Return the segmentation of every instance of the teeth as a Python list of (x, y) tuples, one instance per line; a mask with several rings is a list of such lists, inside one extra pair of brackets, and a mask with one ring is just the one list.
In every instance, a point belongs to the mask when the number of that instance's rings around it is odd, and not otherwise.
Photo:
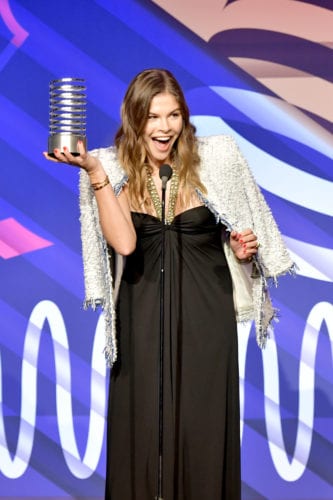
[(160, 142), (167, 142), (171, 139), (169, 137), (165, 138), (167, 137), (157, 137), (153, 139), (156, 140)]

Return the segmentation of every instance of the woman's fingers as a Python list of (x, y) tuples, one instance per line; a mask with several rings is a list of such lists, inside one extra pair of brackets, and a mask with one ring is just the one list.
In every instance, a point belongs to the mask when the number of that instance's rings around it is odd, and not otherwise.
[(53, 151), (52, 157), (48, 152), (43, 152), (44, 157), (48, 160), (54, 162), (69, 163), (68, 154), (65, 153), (65, 147), (63, 151), (60, 151), (60, 149), (55, 148)]
[(86, 150), (84, 145), (82, 141), (78, 141), (77, 148), (78, 155), (73, 155), (65, 145), (62, 150), (58, 149), (54, 149), (52, 157), (46, 152), (42, 153), (47, 160), (59, 163), (63, 163), (83, 169), (87, 172), (92, 182), (94, 182), (96, 179), (98, 183), (102, 177), (105, 178), (105, 172), (101, 163), (97, 158), (89, 154)]
[(87, 154), (86, 151), (84, 144), (82, 140), (79, 140), (77, 144), (77, 150), (81, 157), (82, 156), (83, 156)]
[(251, 229), (247, 229), (237, 234), (239, 234), (238, 242), (242, 245), (242, 251), (244, 258), (250, 258), (256, 254), (257, 252), (259, 247), (259, 243), (257, 237)]
[(43, 156), (49, 161), (55, 162), (58, 163), (59, 161), (58, 159), (50, 156), (48, 152), (43, 152)]
[(243, 242), (241, 243), (247, 243), (252, 245), (250, 246), (255, 246), (257, 242), (257, 237), (252, 230), (248, 229), (239, 233), (239, 241)]
[(84, 146), (82, 141), (78, 141), (77, 149), (78, 155), (73, 155), (65, 145), (62, 149), (54, 148), (52, 157), (48, 152), (43, 152), (44, 157), (49, 161), (58, 162), (64, 163), (83, 168), (86, 168), (85, 162), (87, 161), (88, 157)]

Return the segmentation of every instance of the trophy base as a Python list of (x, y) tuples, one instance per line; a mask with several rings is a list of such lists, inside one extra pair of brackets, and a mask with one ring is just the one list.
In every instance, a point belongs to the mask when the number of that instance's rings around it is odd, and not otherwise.
[(64, 147), (66, 147), (70, 153), (74, 156), (78, 156), (79, 154), (77, 150), (77, 144), (80, 139), (83, 143), (86, 150), (87, 146), (87, 141), (85, 136), (75, 135), (73, 134), (60, 133), (49, 136), (48, 141), (48, 155), (52, 157), (56, 157), (53, 152), (55, 148), (62, 152)]

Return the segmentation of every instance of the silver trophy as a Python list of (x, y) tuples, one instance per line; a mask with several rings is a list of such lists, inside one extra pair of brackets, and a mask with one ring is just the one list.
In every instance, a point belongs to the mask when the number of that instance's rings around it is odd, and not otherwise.
[(80, 78), (62, 78), (51, 81), (49, 87), (50, 94), (49, 95), (49, 124), (48, 155), (53, 156), (54, 149), (59, 149), (61, 152), (65, 146), (74, 155), (78, 155), (77, 148), (77, 144), (80, 139), (87, 148), (86, 135), (86, 91), (85, 80)]

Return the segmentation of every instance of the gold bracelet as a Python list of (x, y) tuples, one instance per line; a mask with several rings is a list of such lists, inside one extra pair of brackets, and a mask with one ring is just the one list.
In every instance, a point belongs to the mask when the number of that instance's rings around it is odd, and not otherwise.
[(91, 185), (94, 191), (100, 190), (101, 189), (108, 185), (110, 182), (109, 178), (106, 174), (104, 181), (96, 183), (92, 183)]

